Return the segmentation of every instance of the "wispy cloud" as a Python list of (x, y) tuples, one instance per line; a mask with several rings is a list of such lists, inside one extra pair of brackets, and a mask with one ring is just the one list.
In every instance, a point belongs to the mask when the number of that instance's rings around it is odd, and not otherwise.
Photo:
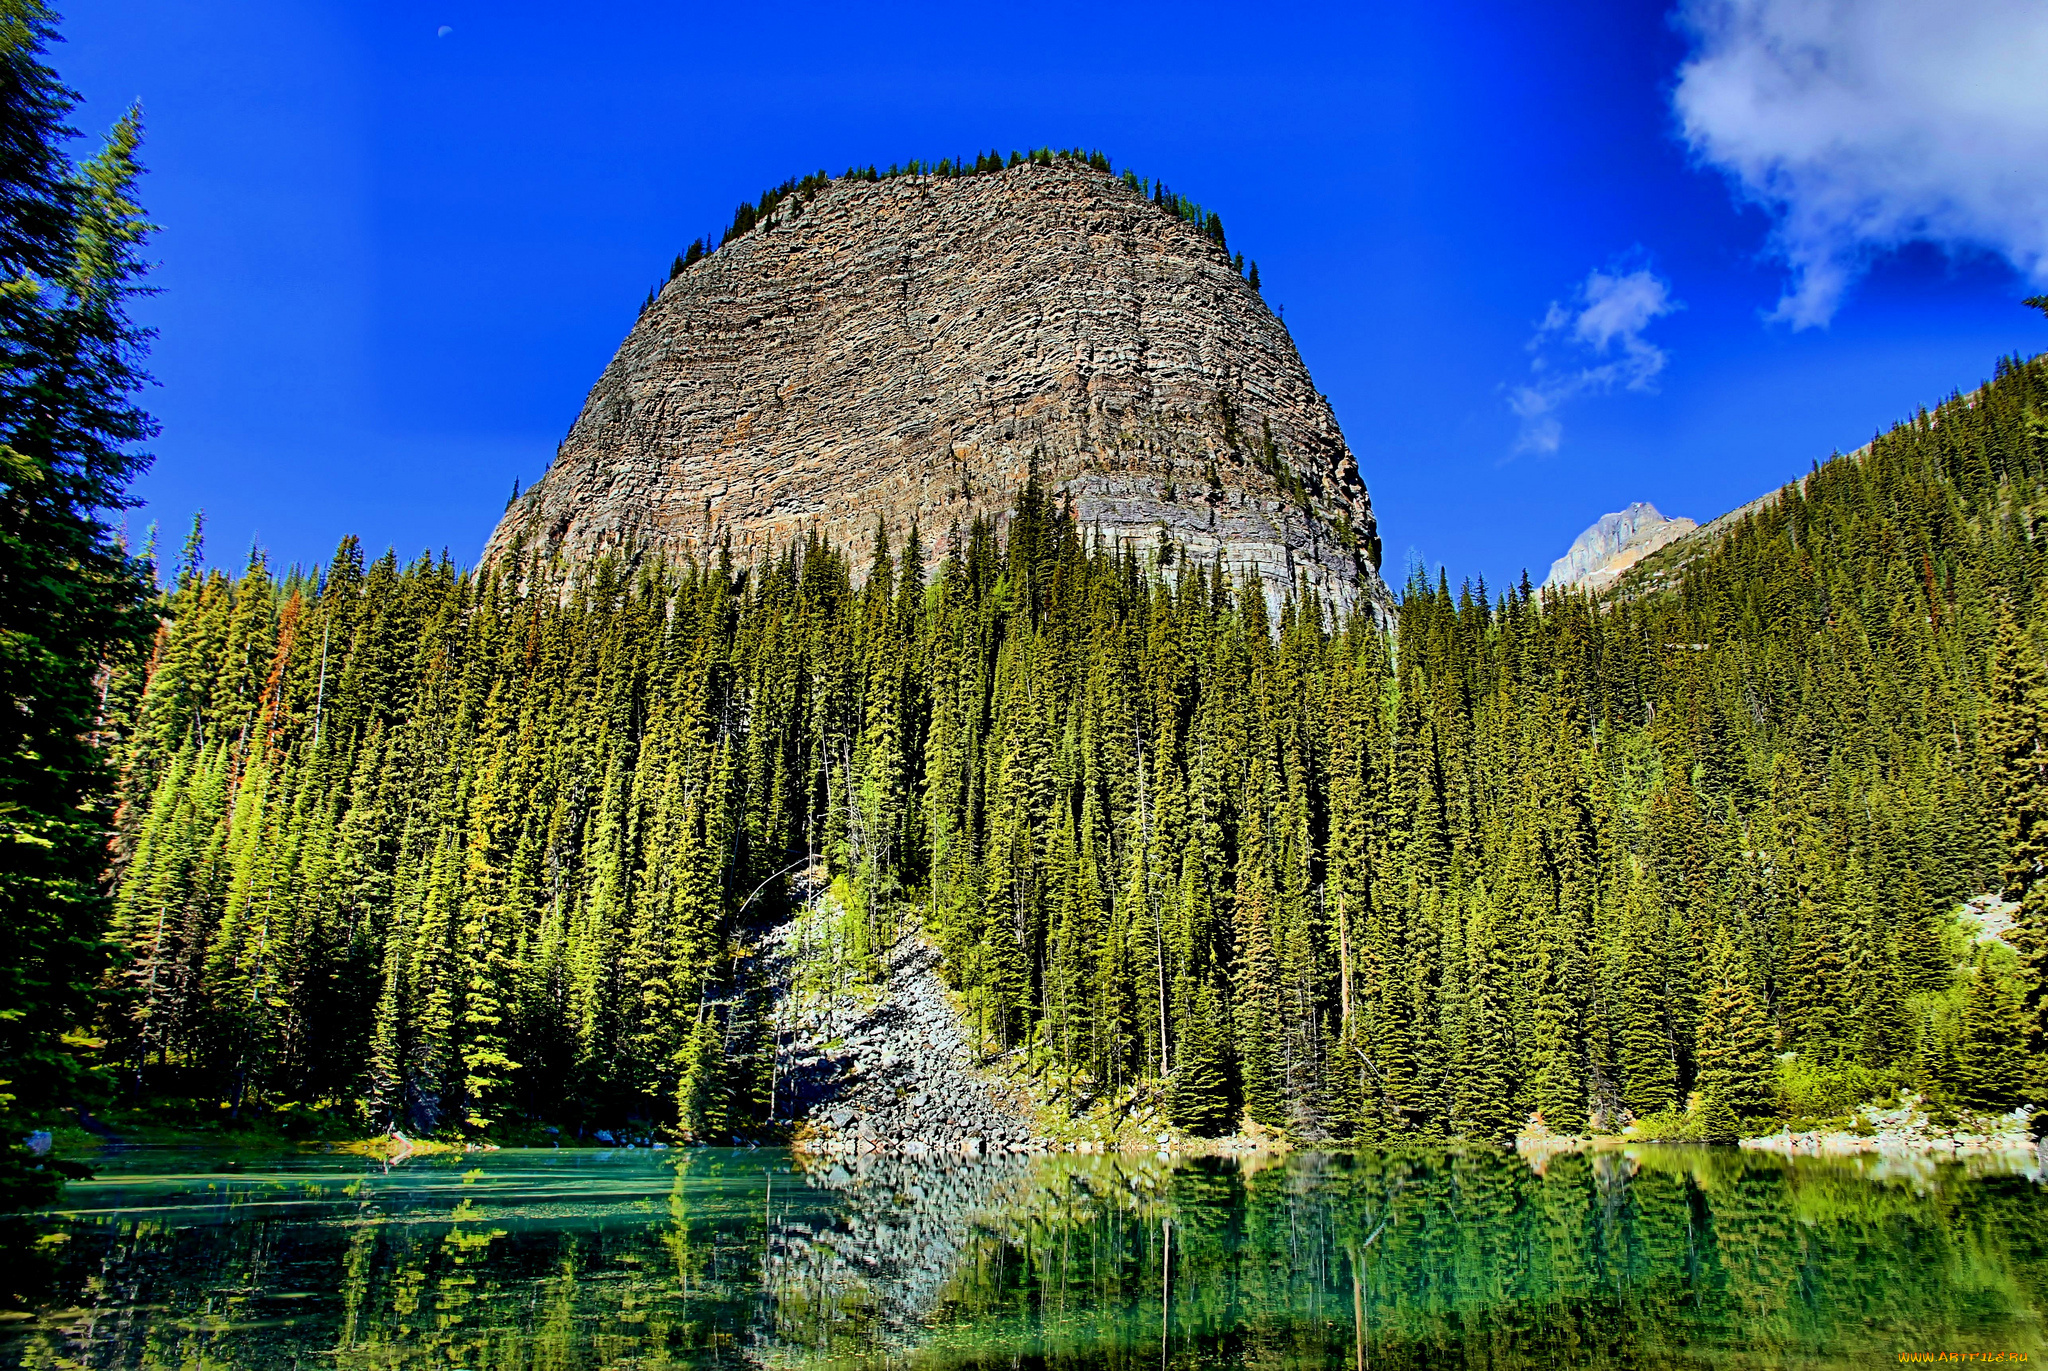
[(1616, 268), (1591, 272), (1568, 303), (1553, 301), (1527, 347), (1532, 355), (1528, 380), (1509, 389), (1508, 404), (1520, 422), (1513, 453), (1549, 454), (1559, 450), (1563, 433), (1560, 411), (1572, 399), (1616, 390), (1649, 391), (1667, 363), (1667, 353), (1644, 337), (1644, 330), (1656, 319), (1684, 307), (1671, 297), (1669, 284), (1647, 267)]
[(1772, 318), (1800, 328), (1826, 324), (1874, 256), (1913, 241), (1999, 254), (2038, 283), (2048, 284), (2048, 64), (2048, 7), (2039, 0), (1971, 0), (1959, 5), (1921, 0), (1680, 0), (1679, 20), (1693, 39), (1693, 55), (1681, 67), (1672, 100), (1685, 138), (1701, 160), (1728, 173), (1739, 196), (1766, 208), (1775, 219), (1771, 245), (1790, 273)]

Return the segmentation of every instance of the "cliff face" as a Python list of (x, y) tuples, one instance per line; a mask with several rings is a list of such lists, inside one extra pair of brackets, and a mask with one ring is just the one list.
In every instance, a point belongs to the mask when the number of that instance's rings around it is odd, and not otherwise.
[(1543, 584), (1545, 588), (1574, 588), (1600, 592), (1608, 588), (1630, 567), (1643, 558), (1697, 528), (1693, 520), (1682, 517), (1667, 520), (1653, 505), (1640, 501), (1619, 512), (1606, 514), (1579, 535), (1565, 555), (1554, 562)]
[(1066, 498), (1090, 536), (1152, 552), (1164, 530), (1191, 555), (1262, 576), (1274, 601), (1300, 576), (1331, 607), (1392, 603), (1377, 573), (1380, 545), (1367, 493), (1326, 400), (1316, 391), (1285, 329), (1216, 244), (1118, 179), (1065, 162), (968, 177), (834, 182), (682, 272), (649, 305), (593, 389), (545, 477), (509, 508), (485, 550), (586, 558), (613, 548), (700, 554), (728, 540), (742, 560), (817, 531), (865, 562), (878, 516), (898, 548), (914, 521), (930, 558), (943, 556), (949, 530), (982, 514), (1002, 519), (1035, 464), (1043, 483)]

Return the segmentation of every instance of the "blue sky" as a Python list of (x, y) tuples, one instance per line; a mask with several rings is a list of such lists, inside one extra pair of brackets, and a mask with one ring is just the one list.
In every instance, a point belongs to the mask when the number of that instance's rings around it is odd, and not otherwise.
[[(1493, 0), (1391, 5), (702, 6), (104, 0), (70, 6), (53, 63), (86, 100), (75, 122), (93, 132), (138, 98), (148, 125), (146, 203), (158, 222), (153, 409), (164, 425), (130, 525), (161, 520), (168, 542), (203, 507), (212, 560), (233, 564), (257, 540), (278, 564), (324, 559), (341, 535), (473, 561), (514, 483), (536, 478), (669, 258), (767, 185), (813, 169), (1052, 144), (1090, 146), (1215, 208), (1260, 273), (1346, 432), (1379, 515), (1392, 580), (1414, 557), (1499, 584), (1527, 567), (1536, 579), (1594, 517), (1638, 499), (1703, 519), (1762, 493), (1897, 419), (1987, 377), (2000, 354), (2048, 350), (2048, 320), (2017, 305), (2048, 269), (2048, 24), (2035, 4), (1866, 0), (1851, 21), (1825, 0), (1522, 5)], [(1933, 36), (1915, 11), (1950, 16)]]

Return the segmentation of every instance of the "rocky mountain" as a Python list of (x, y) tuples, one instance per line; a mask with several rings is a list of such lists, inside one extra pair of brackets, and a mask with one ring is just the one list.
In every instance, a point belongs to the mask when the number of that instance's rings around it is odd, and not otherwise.
[(815, 532), (850, 550), (863, 570), (878, 519), (897, 548), (915, 524), (928, 562), (943, 557), (950, 531), (984, 514), (1000, 521), (1034, 468), (1092, 536), (1151, 552), (1166, 534), (1190, 555), (1261, 576), (1273, 601), (1301, 579), (1332, 608), (1392, 604), (1377, 571), (1381, 546), (1368, 496), (1327, 400), (1316, 390), (1286, 329), (1216, 240), (1128, 182), (1078, 161), (1058, 160), (975, 175), (836, 179), (792, 197), (757, 225), (676, 274), (651, 301), (594, 387), (546, 475), (508, 508), (485, 552), (589, 557), (611, 549), (701, 554), (728, 542), (743, 561)]
[(1626, 570), (1651, 553), (1694, 531), (1697, 526), (1689, 517), (1666, 518), (1651, 504), (1639, 501), (1618, 512), (1606, 514), (1579, 535), (1565, 555), (1554, 562), (1544, 582), (1544, 588), (1581, 589), (1597, 593), (1608, 589)]

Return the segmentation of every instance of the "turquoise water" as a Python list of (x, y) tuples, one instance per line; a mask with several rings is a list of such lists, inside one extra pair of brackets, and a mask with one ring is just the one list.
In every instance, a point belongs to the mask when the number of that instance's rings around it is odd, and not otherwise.
[(321, 1154), (229, 1162), (199, 1153), (137, 1149), (111, 1158), (66, 1198), (59, 1308), (0, 1331), (0, 1365), (183, 1368), (578, 1368), (836, 1364), (974, 1368), (1809, 1367), (1899, 1365), (1902, 1353), (2048, 1355), (2048, 1191), (2025, 1174), (1921, 1163), (1769, 1158), (1726, 1150), (1643, 1149), (1530, 1163), (1491, 1152), (1313, 1155), (1255, 1162), (1086, 1157), (803, 1164), (782, 1151), (511, 1151), (383, 1164)]

